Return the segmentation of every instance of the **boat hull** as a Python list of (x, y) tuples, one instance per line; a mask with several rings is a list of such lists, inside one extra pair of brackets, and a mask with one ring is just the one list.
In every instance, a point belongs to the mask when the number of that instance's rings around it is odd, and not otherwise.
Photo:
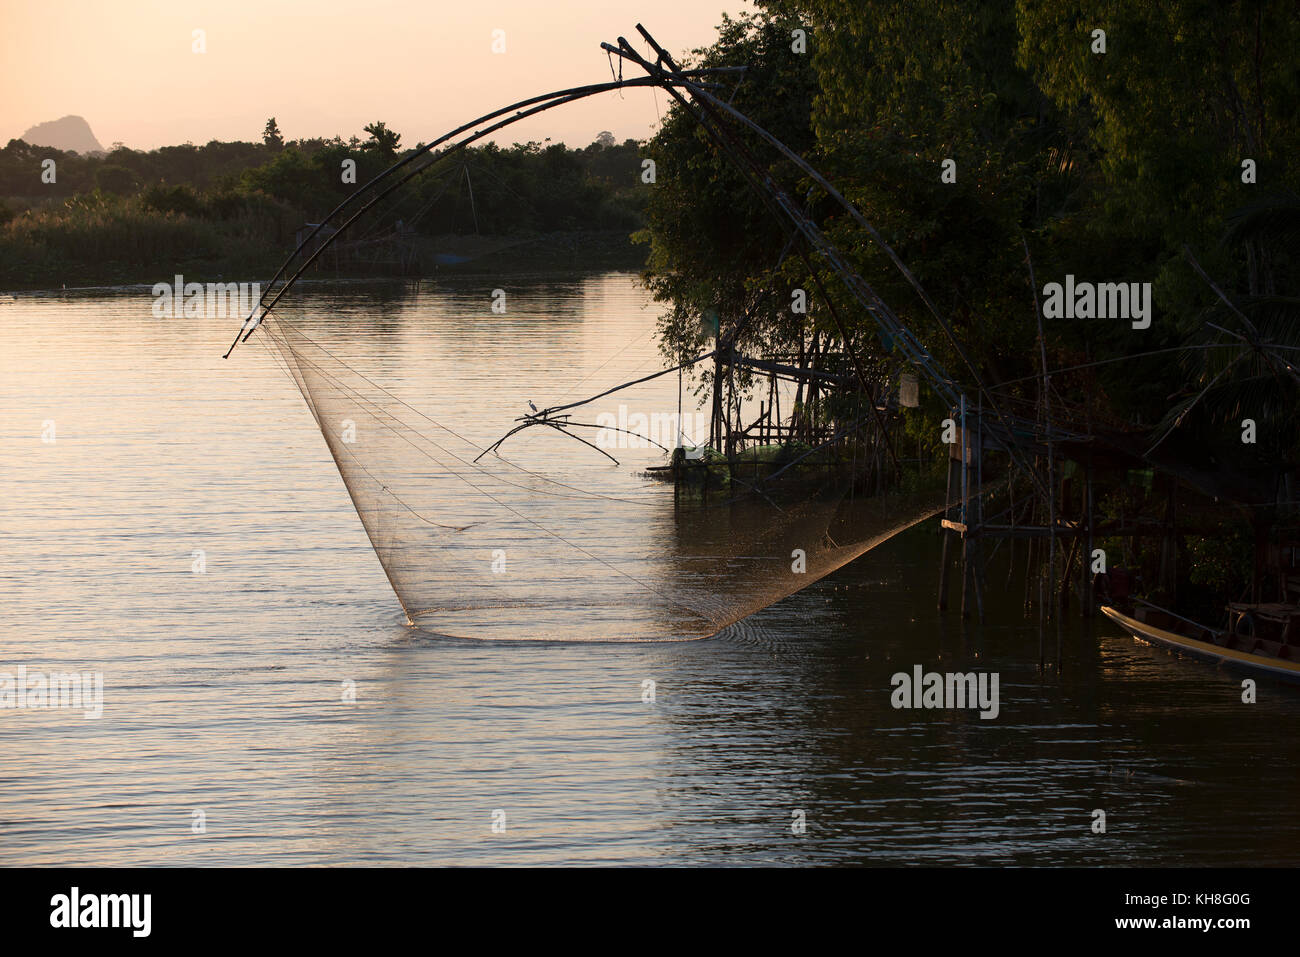
[(1213, 661), (1238, 670), (1264, 674), (1300, 684), (1300, 662), (1224, 647), (1176, 633), (1126, 615), (1109, 606), (1101, 606), (1103, 613), (1139, 640), (1173, 649), (1206, 660)]

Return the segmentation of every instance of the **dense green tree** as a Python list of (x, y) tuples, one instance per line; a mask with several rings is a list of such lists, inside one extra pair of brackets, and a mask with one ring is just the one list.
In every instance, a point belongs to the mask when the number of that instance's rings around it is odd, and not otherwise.
[(95, 177), (98, 188), (105, 192), (120, 195), (127, 195), (134, 192), (137, 186), (136, 178), (130, 169), (122, 166), (109, 164), (101, 166), (96, 170)]
[[(1061, 0), (1019, 0), (1020, 58), (1056, 105), (1084, 121), (1104, 188), (1097, 193), (1087, 227), (1108, 242), (1140, 242), (1153, 252), (1164, 306), (1192, 322), (1205, 285), (1188, 268), (1180, 249), (1186, 243), (1225, 266), (1224, 253), (1213, 250), (1227, 212), (1256, 198), (1256, 192), (1295, 182), (1298, 171), (1300, 76), (1294, 54), (1300, 42), (1300, 22), (1292, 5), (1264, 0), (1083, 4)], [(1245, 251), (1257, 257), (1249, 280), (1258, 293), (1269, 280), (1271, 251), (1259, 246)], [(1106, 53), (1095, 53), (1090, 38), (1094, 29), (1105, 29)], [(1255, 183), (1243, 183), (1243, 161), (1253, 161)]]
[[(697, 58), (708, 65), (747, 65), (762, 97), (737, 90), (735, 104), (815, 162), (878, 229), (932, 297), (976, 367), (972, 374), (883, 250), (815, 189), (806, 194), (810, 211), (851, 262), (959, 380), (980, 379), (1033, 398), (1039, 369), (1035, 301), (1045, 283), (1072, 273), (1082, 280), (1154, 283), (1157, 316), (1152, 328), (1139, 336), (1124, 322), (1047, 321), (1043, 330), (1051, 367), (1101, 363), (1092, 370), (1055, 378), (1054, 389), (1068, 402), (1102, 390), (1112, 415), (1148, 425), (1165, 416), (1188, 373), (1155, 351), (1176, 347), (1199, 328), (1215, 296), (1190, 266), (1186, 246), (1224, 286), (1258, 296), (1277, 293), (1295, 262), (1282, 241), (1259, 234), (1239, 243), (1219, 243), (1226, 216), (1278, 184), (1295, 184), (1300, 73), (1294, 66), (1298, 21), (1279, 3), (1110, 3), (1099, 8), (1065, 0), (1002, 0), (976, 5), (949, 0), (762, 0), (763, 15), (722, 22), (716, 43)], [(648, 207), (651, 287), (672, 308), (664, 323), (671, 352), (698, 336), (691, 318), (712, 307), (743, 313), (768, 279), (761, 265), (779, 242), (737, 176), (710, 152), (690, 119), (676, 106), (649, 147), (661, 170)], [(888, 353), (870, 342), (870, 319), (842, 306), (864, 352)], [(805, 66), (802, 83), (796, 73), (763, 71), (799, 60)], [(806, 36), (807, 56), (792, 55), (794, 29)], [(1243, 182), (1243, 160), (1253, 159), (1257, 183)], [(1092, 30), (1106, 29), (1106, 53), (1097, 52)], [(772, 175), (790, 190), (792, 178), (774, 163)], [(797, 280), (798, 263), (785, 271), (788, 282)]]
[[(719, 328), (733, 332), (748, 314), (740, 344), (755, 351), (797, 351), (798, 322), (791, 317), (788, 284), (775, 273), (787, 244), (786, 226), (728, 157), (717, 150), (703, 127), (686, 110), (674, 105), (646, 149), (646, 158), (654, 161), (654, 183), (645, 183), (647, 228), (639, 237), (650, 246), (646, 280), (655, 298), (670, 306), (661, 323), (665, 350), (675, 356), (697, 352)], [(745, 64), (749, 70), (734, 92), (732, 103), (796, 150), (808, 151), (814, 143), (809, 119), (816, 80), (808, 57), (792, 53), (789, 20), (751, 15), (724, 17), (716, 44), (691, 56), (691, 64), (707, 67)], [(751, 135), (738, 132), (739, 139), (773, 165), (769, 171), (788, 182), (790, 173)]]
[(370, 139), (362, 144), (362, 149), (373, 151), (386, 158), (395, 157), (400, 143), (401, 135), (387, 128), (384, 122), (376, 122), (367, 125), (362, 129), (370, 135)]
[[(978, 4), (941, 0), (816, 0), (767, 5), (798, 22), (806, 32), (818, 83), (812, 118), (821, 167), (876, 228), (920, 282), (956, 333), (984, 381), (1010, 380), (1029, 373), (1036, 330), (1024, 250), (1026, 240), (1049, 216), (1070, 210), (1078, 184), (1070, 159), (1071, 133), (1057, 122), (1016, 59), (1016, 27), (1012, 0)], [(823, 204), (832, 238), (951, 373), (968, 383), (973, 378), (911, 287), (883, 251), (850, 218)]]

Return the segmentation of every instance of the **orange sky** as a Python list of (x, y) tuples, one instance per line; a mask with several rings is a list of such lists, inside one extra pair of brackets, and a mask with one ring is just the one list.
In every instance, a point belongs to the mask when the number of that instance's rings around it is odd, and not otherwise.
[[(734, 14), (751, 8), (744, 0), (267, 0), (0, 0), (0, 145), (38, 123), (71, 114), (82, 115), (106, 149), (116, 140), (138, 149), (209, 140), (259, 140), (266, 118), (275, 115), (285, 138), (358, 134), (366, 123), (381, 119), (402, 134), (404, 146), (427, 140), (475, 116), (533, 94), (608, 79), (611, 72), (598, 42), (623, 35), (644, 50), (634, 26), (639, 20), (674, 54), (711, 42), (723, 11)], [(582, 147), (607, 128), (620, 140), (647, 136), (656, 120), (656, 98), (649, 90), (602, 95), (503, 130), (499, 142), (551, 139)], [(205, 30), (207, 53), (192, 53), (193, 30)], [(505, 30), (506, 53), (492, 53), (492, 30)]]

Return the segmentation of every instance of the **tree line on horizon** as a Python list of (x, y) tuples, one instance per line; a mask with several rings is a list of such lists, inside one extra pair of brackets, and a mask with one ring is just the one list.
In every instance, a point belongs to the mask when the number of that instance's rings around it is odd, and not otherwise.
[[(67, 281), (69, 275), (93, 281), (127, 281), (178, 260), (206, 262), (214, 269), (272, 268), (290, 251), (297, 228), (320, 219), (365, 183), (411, 151), (401, 147), (401, 135), (380, 121), (366, 126), (367, 139), (319, 138), (285, 142), (274, 116), (266, 122), (261, 142), (209, 142), (139, 151), (120, 146), (103, 155), (82, 155), (12, 140), (0, 152), (0, 279), (15, 286)], [(476, 233), (491, 236), (583, 230), (632, 230), (639, 225), (645, 193), (638, 189), (641, 145), (632, 139), (619, 143), (605, 131), (588, 146), (573, 150), (561, 143), (517, 143), (505, 148), (492, 143), (468, 147), (401, 188), (389, 205), (425, 236)], [(54, 160), (54, 182), (43, 181), (44, 160)]]

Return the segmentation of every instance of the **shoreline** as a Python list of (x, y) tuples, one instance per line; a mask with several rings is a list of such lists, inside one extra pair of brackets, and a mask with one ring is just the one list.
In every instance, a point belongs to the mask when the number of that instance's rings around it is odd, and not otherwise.
[[(441, 277), (492, 274), (514, 275), (570, 269), (605, 271), (613, 269), (641, 270), (646, 264), (646, 247), (633, 244), (625, 230), (572, 230), (547, 233), (482, 237), (437, 236), (420, 238), (423, 246), (456, 256), (458, 249), (474, 253), (462, 262), (436, 264), (431, 261), (418, 275), (390, 275), (380, 272), (330, 271), (309, 269), (297, 282), (371, 282), (429, 280)], [(193, 282), (267, 281), (294, 250), (286, 248), (267, 258), (241, 256), (234, 252), (217, 259), (183, 260), (148, 266), (127, 265), (113, 261), (77, 264), (61, 269), (27, 269), (22, 279), (0, 267), (0, 293), (52, 293), (140, 288), (147, 289), (180, 273)]]

